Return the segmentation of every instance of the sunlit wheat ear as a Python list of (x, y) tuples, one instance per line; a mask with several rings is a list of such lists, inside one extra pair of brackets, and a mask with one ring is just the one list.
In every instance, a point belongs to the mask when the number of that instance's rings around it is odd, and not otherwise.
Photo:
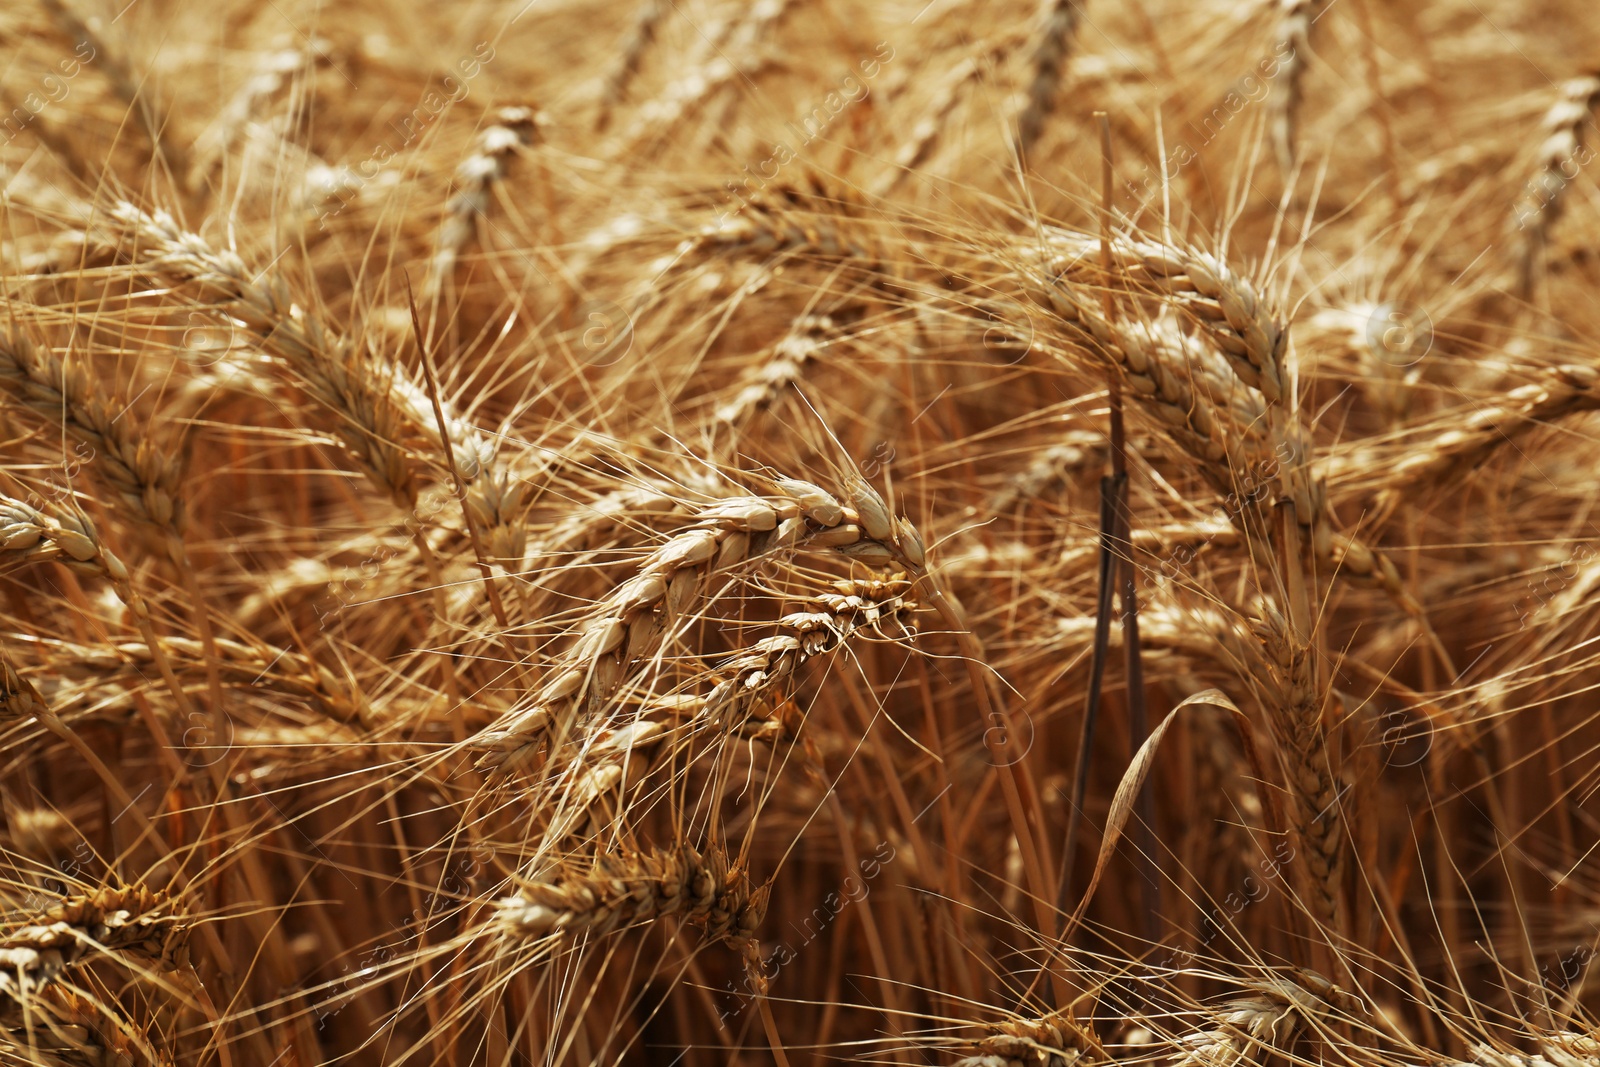
[(765, 915), (770, 887), (752, 885), (747, 871), (731, 865), (720, 844), (702, 851), (684, 843), (674, 849), (597, 857), (593, 869), (585, 869), (580, 860), (567, 869), (521, 882), (515, 894), (496, 902), (495, 927), (504, 937), (521, 940), (553, 936), (600, 935), (619, 929), (642, 925), (669, 915), (700, 925), (707, 940), (739, 942), (752, 936)]
[[(1252, 483), (1264, 476), (1296, 502), (1299, 520), (1310, 530), (1310, 543), (1324, 556), (1332, 551), (1325, 487), (1308, 466), (1309, 448), (1303, 429), (1284, 411), (1281, 400), (1270, 402), (1262, 390), (1275, 391), (1281, 379), (1281, 327), (1262, 328), (1256, 314), (1243, 315), (1245, 306), (1259, 313), (1252, 303), (1240, 301), (1241, 332), (1216, 335), (1218, 343), (1187, 335), (1169, 317), (1108, 319), (1094, 289), (1064, 273), (1052, 273), (1029, 282), (1036, 301), (1077, 330), (1067, 336), (1086, 345), (1123, 375), (1136, 399), (1154, 415), (1160, 427), (1201, 463), (1201, 473), (1223, 494), (1234, 494), (1241, 477)], [(1239, 376), (1241, 371), (1257, 383), (1258, 388)]]
[(671, 11), (671, 5), (664, 0), (640, 0), (639, 6), (619, 46), (614, 66), (606, 76), (601, 96), (600, 108), (595, 121), (595, 129), (601, 133), (606, 129), (618, 107), (622, 104), (632, 82), (639, 71), (645, 55), (655, 41), (660, 23)]
[(1311, 1027), (1320, 1028), (1341, 1011), (1341, 1005), (1350, 1003), (1349, 996), (1313, 972), (1304, 972), (1299, 976), (1323, 988), (1317, 993), (1289, 976), (1251, 983), (1250, 994), (1228, 1001), (1208, 1012), (1210, 1028), (1173, 1036), (1170, 1043), (1173, 1064), (1188, 1067), (1239, 1067), (1272, 1050), (1288, 1051), (1297, 1037)]
[(986, 1026), (990, 1033), (961, 1050), (964, 1054), (954, 1061), (953, 1067), (1074, 1067), (1079, 1064), (1105, 1062), (1108, 1058), (1094, 1034), (1068, 1016), (1058, 1014), (1038, 1017), (1009, 1019)]
[(183, 504), (178, 487), (182, 472), (177, 457), (161, 449), (149, 434), (137, 434), (137, 424), (126, 416), (126, 411), (103, 393), (83, 353), (76, 353), (68, 365), (47, 349), (14, 332), (0, 337), (0, 389), (45, 420), (61, 422), (72, 438), (90, 448), (92, 471), (103, 477), (136, 518), (180, 540), (183, 528)]
[(1520, 296), (1530, 299), (1545, 255), (1551, 227), (1562, 214), (1568, 189), (1584, 163), (1593, 158), (1594, 150), (1587, 144), (1586, 132), (1592, 124), (1595, 108), (1600, 105), (1600, 75), (1588, 74), (1565, 81), (1559, 86), (1560, 97), (1549, 109), (1541, 123), (1545, 138), (1539, 149), (1538, 169), (1521, 193), (1515, 205), (1515, 224), (1522, 234), (1522, 257), (1519, 276)]
[(1018, 149), (1025, 157), (1030, 153), (1044, 130), (1045, 123), (1058, 104), (1056, 100), (1067, 64), (1069, 46), (1082, 15), (1082, 0), (1044, 0), (1041, 22), (1032, 51), (1032, 76), (1027, 88), (1026, 102), (1018, 121)]
[(446, 205), (434, 255), (422, 290), (421, 301), (430, 305), (442, 286), (454, 275), (459, 257), (476, 238), (488, 215), (495, 186), (504, 180), (517, 153), (538, 143), (540, 122), (546, 120), (532, 108), (519, 106), (498, 108), (475, 139), (472, 152), (457, 169), (454, 181), (455, 191)]
[(1329, 0), (1278, 0), (1278, 17), (1274, 38), (1274, 54), (1280, 61), (1268, 99), (1271, 119), (1270, 128), (1281, 171), (1286, 177), (1291, 174), (1299, 151), (1298, 139), (1300, 113), (1304, 103), (1304, 81), (1311, 54), (1311, 42), (1315, 27), (1330, 7)]
[(580, 716), (598, 711), (637, 665), (655, 655), (670, 632), (679, 627), (707, 591), (705, 587), (711, 574), (789, 551), (829, 550), (867, 563), (889, 563), (909, 555), (920, 566), (921, 542), (892, 523), (880, 501), (869, 501), (862, 511), (845, 507), (823, 489), (801, 480), (779, 479), (774, 487), (782, 496), (730, 498), (701, 509), (694, 525), (648, 556), (633, 577), (616, 588), (590, 612), (575, 643), (563, 655), (531, 707), (517, 711), (473, 742), (484, 751), (484, 767), (511, 767), (530, 756), (548, 730), (564, 736)]
[(118, 596), (138, 618), (148, 617), (148, 610), (143, 599), (132, 588), (128, 568), (104, 546), (92, 521), (81, 512), (58, 509), (39, 509), (12, 498), (0, 497), (0, 552), (27, 560), (57, 560), (82, 571), (108, 579)]
[(124, 961), (126, 966), (170, 970), (186, 963), (189, 922), (184, 908), (164, 893), (139, 887), (105, 888), (64, 899), (28, 922), (7, 927), (0, 936), (0, 996), (20, 1001), (67, 975), (73, 968), (102, 956)]
[[(564, 751), (552, 754), (552, 764), (560, 768), (550, 787), (559, 797), (559, 815), (545, 832), (545, 840), (556, 840), (579, 822), (597, 800), (642, 774), (640, 767), (649, 767), (645, 753), (707, 735), (711, 739), (733, 736), (775, 744), (794, 743), (798, 725), (783, 698), (806, 663), (835, 652), (857, 634), (874, 634), (882, 638), (905, 639), (914, 633), (917, 604), (906, 576), (901, 572), (884, 579), (839, 581), (832, 592), (815, 595), (807, 610), (788, 613), (776, 622), (777, 631), (715, 666), (695, 672), (688, 682), (666, 697), (645, 700), (635, 719), (620, 727), (609, 725), (580, 733)], [(635, 805), (624, 803), (620, 810), (630, 812)]]
[(1531, 432), (1571, 416), (1600, 409), (1600, 374), (1592, 365), (1563, 365), (1537, 373), (1538, 381), (1513, 388), (1502, 397), (1478, 398), (1466, 411), (1420, 427), (1414, 436), (1420, 441), (1397, 456), (1380, 447), (1369, 453), (1342, 459), (1333, 476), (1353, 477), (1357, 462), (1368, 472), (1378, 470), (1380, 486), (1377, 501), (1380, 515), (1390, 512), (1407, 492), (1425, 486), (1444, 487), (1455, 484), (1502, 449), (1512, 449)]
[(322, 38), (313, 38), (302, 42), (284, 42), (283, 46), (259, 55), (249, 76), (208, 126), (195, 138), (193, 163), (186, 177), (188, 189), (198, 190), (210, 179), (229, 151), (244, 135), (248, 127), (277, 103), (314, 70), (334, 65), (332, 42)]

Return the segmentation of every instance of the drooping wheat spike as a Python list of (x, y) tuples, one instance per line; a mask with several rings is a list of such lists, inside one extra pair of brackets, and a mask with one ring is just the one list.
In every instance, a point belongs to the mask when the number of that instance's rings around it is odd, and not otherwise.
[(117, 1004), (55, 983), (46, 987), (41, 995), (30, 997), (23, 1008), (9, 1012), (0, 1024), (0, 1063), (10, 1067), (102, 1067), (112, 1064), (157, 1067), (175, 1067), (171, 1046), (129, 1017)]
[(547, 567), (561, 563), (569, 553), (594, 548), (602, 534), (629, 530), (639, 526), (654, 529), (663, 517), (679, 517), (686, 511), (683, 502), (665, 487), (631, 485), (613, 490), (590, 502), (573, 506), (542, 536), (527, 544), (527, 556), (519, 572), (536, 576)]
[[(1154, 566), (1162, 573), (1170, 577), (1184, 570), (1200, 552), (1208, 548), (1229, 549), (1240, 547), (1243, 535), (1226, 508), (1218, 508), (1210, 518), (1142, 527), (1131, 532), (1131, 546), (1138, 553), (1157, 558)], [(1098, 553), (1098, 545), (1075, 543), (1064, 548), (1057, 563), (1068, 570), (1085, 567), (1093, 562)]]
[[(1287, 331), (1252, 284), (1235, 274), (1214, 257), (1148, 241), (1111, 242), (1116, 280), (1136, 292), (1154, 293), (1164, 305), (1169, 301), (1194, 318), (1205, 345), (1186, 335), (1168, 317), (1107, 320), (1097, 293), (1085, 282), (1099, 273), (1088, 258), (1099, 242), (1063, 230), (1050, 236), (1042, 272), (1036, 265), (1025, 268), (1025, 281), (1036, 302), (1076, 328), (1088, 347), (1123, 371), (1136, 400), (1151, 406), (1167, 432), (1202, 463), (1202, 472), (1223, 494), (1235, 494), (1242, 485), (1254, 496), (1267, 484), (1295, 503), (1297, 521), (1306, 528), (1311, 550), (1319, 560), (1333, 561), (1336, 542), (1325, 482), (1314, 466), (1310, 433), (1285, 402)], [(1356, 553), (1346, 572), (1361, 579), (1384, 578), (1382, 564), (1370, 553)], [(1404, 590), (1383, 580), (1384, 587), (1399, 596)]]
[[(1242, 382), (1262, 395), (1269, 404), (1284, 399), (1287, 330), (1257, 286), (1211, 253), (1143, 238), (1116, 238), (1110, 243), (1114, 277), (1109, 283), (1144, 293), (1158, 294), (1187, 313), (1208, 336), (1212, 337)], [(1058, 229), (1044, 230), (1043, 259), (1038, 265), (1052, 282), (1094, 278), (1100, 273), (1098, 236)]]
[(919, 172), (938, 146), (940, 135), (955, 108), (962, 98), (962, 90), (982, 73), (983, 68), (976, 59), (969, 57), (943, 75), (924, 114), (913, 127), (909, 137), (896, 153), (892, 169), (886, 170), (874, 192), (881, 197), (891, 196), (912, 175)]
[(137, 114), (153, 155), (164, 163), (175, 182), (182, 182), (191, 171), (183, 138), (172, 136), (170, 126), (165, 129), (146, 86), (142, 89), (122, 55), (105, 40), (96, 29), (60, 0), (41, 0), (42, 5), (63, 32), (73, 40), (78, 55), (83, 56), (104, 76), (121, 102)]
[(179, 488), (182, 473), (178, 457), (161, 448), (151, 434), (140, 434), (134, 421), (126, 417), (125, 406), (108, 398), (82, 358), (65, 363), (48, 350), (11, 329), (0, 333), (0, 389), (50, 424), (63, 426), (73, 438), (92, 449), (91, 470), (116, 491), (135, 517), (181, 541), (184, 523), (184, 507)]
[(1018, 148), (1024, 158), (1028, 157), (1043, 131), (1045, 123), (1053, 109), (1066, 66), (1072, 36), (1082, 16), (1081, 0), (1044, 0), (1041, 25), (1033, 53), (1033, 75), (1028, 88), (1026, 103), (1018, 123)]
[(890, 637), (911, 635), (917, 605), (905, 574), (899, 572), (884, 579), (840, 581), (833, 592), (816, 596), (811, 610), (784, 615), (778, 622), (781, 633), (761, 641), (717, 669), (722, 678), (706, 696), (700, 713), (713, 725), (736, 725), (762, 702), (768, 700), (770, 691), (787, 683), (806, 661), (835, 650), (856, 631), (867, 629)]
[[(58, 129), (50, 118), (41, 113), (33, 116), (23, 127), (61, 163), (77, 180), (86, 184), (92, 181), (90, 168), (75, 142)], [(61, 266), (76, 263), (70, 256), (71, 249), (67, 247), (53, 247), (35, 260), (25, 263), (25, 273), (47, 273)], [(0, 113), (14, 117), (20, 114), (28, 114), (26, 99), (18, 100), (8, 92), (0, 89)]]
[(190, 924), (183, 906), (164, 892), (135, 886), (122, 888), (108, 887), (69, 897), (52, 906), (32, 923), (8, 929), (0, 937), (0, 995), (17, 1001), (33, 995), (69, 970), (102, 955), (130, 960), (140, 966), (171, 970), (187, 962), (187, 939)]
[(771, 887), (751, 885), (747, 870), (730, 866), (724, 847), (714, 844), (703, 852), (686, 843), (672, 849), (659, 849), (646, 853), (600, 854), (590, 870), (574, 864), (556, 873), (521, 882), (515, 894), (496, 901), (495, 928), (504, 936), (519, 940), (590, 933), (595, 936), (673, 916), (702, 925), (706, 940), (738, 943), (750, 939), (764, 918)]
[(1380, 472), (1379, 513), (1388, 513), (1410, 489), (1423, 485), (1446, 487), (1477, 468), (1502, 447), (1516, 448), (1516, 442), (1534, 430), (1575, 414), (1600, 410), (1600, 373), (1594, 366), (1571, 364), (1549, 369), (1538, 376), (1542, 380), (1512, 389), (1501, 398), (1475, 400), (1470, 410), (1416, 429), (1421, 442), (1395, 457), (1378, 448), (1343, 461), (1339, 466), (1356, 476), (1358, 462), (1368, 472)]
[(430, 303), (453, 274), (461, 254), (476, 238), (490, 207), (493, 188), (506, 177), (511, 162), (517, 153), (538, 143), (542, 116), (531, 107), (507, 106), (495, 110), (491, 121), (475, 138), (472, 153), (456, 168), (455, 191), (446, 206), (422, 296), (424, 303)]
[(1092, 296), (1075, 286), (1048, 280), (1036, 292), (1039, 303), (1078, 330), (1068, 335), (1106, 359), (1123, 374), (1135, 399), (1149, 407), (1161, 429), (1206, 466), (1202, 468), (1213, 483), (1224, 487), (1231, 482), (1230, 469), (1248, 470), (1267, 462), (1271, 449), (1266, 426), (1266, 408), (1261, 396), (1238, 380), (1219, 351), (1185, 334), (1169, 316), (1151, 322), (1106, 320)]
[(767, 41), (793, 7), (796, 0), (759, 0), (741, 9), (742, 17), (733, 23), (718, 23), (714, 30), (701, 29), (701, 37), (716, 55), (702, 65), (695, 65), (635, 111), (635, 119), (622, 138), (622, 157), (641, 156), (644, 142), (661, 143), (725, 88), (740, 78), (749, 79), (774, 60), (776, 54)]
[(1104, 438), (1086, 432), (1079, 437), (1052, 444), (1033, 457), (1025, 467), (1011, 475), (1002, 486), (989, 497), (985, 510), (992, 514), (1002, 514), (1019, 505), (1035, 500), (1053, 487), (1067, 481), (1074, 473), (1080, 473), (1104, 461), (1100, 447)]
[(1421, 382), (1421, 360), (1426, 355), (1421, 334), (1395, 303), (1374, 303), (1367, 301), (1319, 309), (1296, 333), (1304, 355), (1309, 332), (1313, 344), (1327, 340), (1352, 357), (1361, 372), (1357, 383), (1370, 402), (1392, 426), (1403, 423)]
[(786, 388), (798, 380), (804, 369), (826, 345), (835, 328), (832, 317), (807, 313), (795, 321), (786, 336), (773, 347), (770, 357), (763, 360), (751, 379), (732, 400), (716, 409), (715, 419), (736, 433), (749, 417), (773, 404)]
[(1081, 1063), (1105, 1062), (1108, 1058), (1099, 1042), (1090, 1031), (1066, 1014), (1054, 1013), (1036, 1018), (1012, 1018), (988, 1025), (989, 1034), (963, 1049), (967, 1054), (955, 1062), (954, 1067), (1074, 1067)]
[(217, 312), (220, 321), (238, 320), (297, 375), (314, 398), (338, 416), (335, 433), (371, 480), (403, 507), (409, 507), (417, 492), (415, 464), (404, 446), (433, 421), (414, 382), (406, 392), (394, 388), (401, 371), (330, 329), (315, 312), (294, 301), (280, 280), (251, 271), (236, 253), (212, 249), (204, 239), (183, 229), (165, 212), (148, 213), (123, 201), (113, 206), (110, 216), (137, 239), (132, 253), (139, 267), (175, 280), (196, 284), (206, 296), (226, 306)]
[(1169, 1061), (1172, 1067), (1239, 1067), (1243, 1064), (1263, 1062), (1270, 1052), (1288, 1050), (1299, 1033), (1327, 1019), (1336, 1009), (1353, 1010), (1360, 1003), (1313, 970), (1297, 970), (1250, 983), (1251, 994), (1228, 1001), (1209, 1013), (1211, 1027), (1178, 1037), (1172, 1042), (1176, 1047)]
[(239, 727), (230, 739), (232, 749), (239, 754), (237, 766), (257, 782), (270, 777), (279, 779), (310, 775), (325, 775), (335, 768), (347, 772), (358, 772), (383, 758), (381, 747), (370, 743), (371, 738), (340, 722), (321, 719), (308, 724), (270, 723), (259, 726)]
[(1539, 150), (1538, 172), (1528, 183), (1515, 205), (1516, 224), (1523, 237), (1518, 292), (1524, 300), (1531, 297), (1546, 248), (1551, 227), (1562, 214), (1566, 190), (1583, 165), (1593, 158), (1594, 152), (1585, 142), (1585, 133), (1596, 107), (1600, 105), (1600, 74), (1588, 74), (1565, 81), (1560, 87), (1561, 98), (1552, 105), (1542, 121), (1545, 138)]
[(598, 133), (608, 128), (612, 115), (623, 102), (630, 84), (639, 71), (644, 55), (654, 41), (660, 24), (671, 8), (665, 0), (642, 0), (629, 28), (618, 47), (613, 67), (605, 80), (595, 127)]
[(1270, 129), (1282, 174), (1288, 177), (1298, 156), (1299, 115), (1304, 97), (1304, 78), (1311, 53), (1310, 42), (1313, 28), (1329, 5), (1329, 0), (1279, 0), (1275, 54), (1280, 60), (1278, 73), (1269, 93)]
[(133, 590), (127, 568), (101, 541), (92, 521), (81, 512), (52, 509), (39, 509), (19, 500), (0, 495), (0, 551), (28, 560), (55, 559), (80, 570), (107, 578), (118, 595), (138, 620), (148, 619), (148, 609), (142, 598)]
[(619, 728), (608, 724), (570, 743), (552, 787), (563, 797), (560, 814), (545, 833), (546, 841), (558, 838), (581, 819), (594, 802), (627, 779), (637, 779), (638, 771), (628, 771), (629, 763), (647, 749), (693, 733), (707, 731), (775, 743), (792, 742), (794, 724), (785, 716), (781, 698), (805, 663), (838, 650), (852, 636), (866, 630), (891, 639), (912, 635), (917, 604), (903, 572), (886, 578), (835, 582), (834, 592), (814, 596), (809, 610), (787, 614), (777, 621), (778, 632), (733, 655), (703, 677), (696, 676), (677, 693), (647, 701), (636, 719)]
[(208, 180), (245, 129), (263, 111), (284, 95), (285, 91), (318, 67), (330, 64), (331, 42), (321, 38), (312, 39), (262, 53), (254, 64), (254, 71), (208, 126), (195, 140), (194, 162), (187, 178), (189, 189), (198, 189)]
[[(122, 201), (112, 207), (111, 216), (138, 238), (135, 253), (139, 267), (200, 286), (203, 292), (227, 305), (226, 316), (240, 321), (272, 353), (284, 360), (316, 399), (339, 417), (334, 431), (371, 480), (407, 509), (416, 499), (417, 465), (407, 444), (424, 443), (430, 453), (442, 451), (442, 437), (427, 392), (399, 366), (324, 323), (316, 313), (293, 301), (281, 280), (251, 272), (234, 252), (213, 250), (202, 238), (181, 228), (164, 212), (149, 213)], [(497, 518), (504, 510), (500, 501), (511, 489), (497, 481), (493, 469), (495, 444), (464, 420), (446, 412), (445, 429), (451, 440), (454, 475), (482, 498), (478, 504), (485, 514)]]
[(723, 216), (704, 227), (678, 249), (681, 254), (697, 248), (723, 254), (766, 258), (787, 255), (832, 260), (849, 260), (868, 270), (878, 266), (881, 258), (872, 234), (862, 223), (862, 206), (848, 193), (831, 193), (818, 182), (810, 189), (786, 185), (770, 187), (745, 202), (741, 211)]
[(0, 648), (0, 721), (7, 725), (14, 723), (31, 721), (39, 710), (46, 710), (46, 704), (32, 683), (18, 674), (4, 648)]
[(1544, 1057), (1559, 1067), (1590, 1067), (1600, 1060), (1600, 1032), (1592, 1031), (1586, 1033), (1568, 1030), (1540, 1036), (1539, 1047)]
[[(300, 697), (318, 711), (340, 722), (365, 722), (372, 710), (361, 690), (309, 657), (291, 649), (276, 648), (263, 642), (214, 638), (210, 650), (215, 659), (208, 662), (206, 646), (200, 641), (182, 636), (163, 637), (162, 650), (171, 666), (181, 676), (215, 668), (223, 680), (235, 685), (270, 688), (272, 692)], [(59, 641), (39, 641), (40, 649), (59, 659), (58, 673), (66, 677), (96, 676), (108, 682), (120, 677), (130, 681), (142, 680), (153, 665), (150, 649), (139, 642), (119, 642), (92, 646)]]
[(486, 768), (510, 767), (529, 757), (548, 729), (563, 735), (579, 716), (597, 713), (627, 678), (630, 667), (652, 657), (700, 600), (710, 574), (782, 553), (826, 548), (869, 564), (886, 564), (902, 559), (921, 566), (921, 543), (903, 523), (897, 528), (880, 504), (847, 508), (820, 487), (796, 479), (778, 479), (773, 486), (782, 495), (774, 498), (734, 497), (701, 508), (693, 525), (647, 556), (635, 576), (618, 586), (588, 613), (579, 638), (553, 665), (548, 680), (531, 703), (474, 740)]

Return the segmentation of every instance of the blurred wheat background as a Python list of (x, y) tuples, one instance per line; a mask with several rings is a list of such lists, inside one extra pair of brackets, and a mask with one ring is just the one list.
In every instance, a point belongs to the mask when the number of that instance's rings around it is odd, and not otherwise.
[(0, 13), (0, 555), (0, 1064), (756, 1065), (1597, 1067), (1595, 955), (1600, 945), (1600, 625), (1600, 421), (1600, 13), (1590, 0), (1005, 0), (475, 0), (461, 3), (13, 0)]

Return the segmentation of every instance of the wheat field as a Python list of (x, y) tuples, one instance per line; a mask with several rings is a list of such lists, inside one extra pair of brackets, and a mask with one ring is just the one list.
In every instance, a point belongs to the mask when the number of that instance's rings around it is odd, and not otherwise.
[(1597, 1067), (1600, 1063), (1600, 756), (1600, 419), (1600, 13), (1590, 0), (475, 0), (469, 1), (13, 0), (0, 13), (0, 552), (0, 1065), (932, 1065), (944, 1067)]

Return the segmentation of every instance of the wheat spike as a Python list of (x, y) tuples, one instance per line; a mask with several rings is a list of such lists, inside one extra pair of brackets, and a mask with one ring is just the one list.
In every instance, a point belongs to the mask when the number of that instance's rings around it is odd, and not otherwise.
[(96, 954), (126, 958), (170, 970), (186, 963), (188, 923), (184, 910), (164, 893), (137, 886), (124, 888), (104, 888), (67, 898), (51, 907), (33, 923), (8, 929), (0, 938), (0, 993), (16, 1001), (30, 997), (72, 968), (94, 958)]
[(702, 925), (707, 940), (739, 942), (751, 938), (765, 914), (769, 887), (751, 887), (747, 871), (730, 865), (725, 850), (715, 844), (704, 852), (685, 844), (670, 850), (597, 856), (593, 870), (575, 868), (521, 882), (515, 894), (496, 901), (496, 927), (507, 936), (522, 939), (588, 932), (595, 936), (673, 916)]
[(1025, 157), (1029, 155), (1043, 131), (1045, 123), (1055, 106), (1055, 98), (1067, 64), (1069, 44), (1082, 16), (1081, 0), (1044, 0), (1040, 27), (1033, 53), (1033, 75), (1028, 87), (1026, 103), (1018, 122), (1018, 149)]

